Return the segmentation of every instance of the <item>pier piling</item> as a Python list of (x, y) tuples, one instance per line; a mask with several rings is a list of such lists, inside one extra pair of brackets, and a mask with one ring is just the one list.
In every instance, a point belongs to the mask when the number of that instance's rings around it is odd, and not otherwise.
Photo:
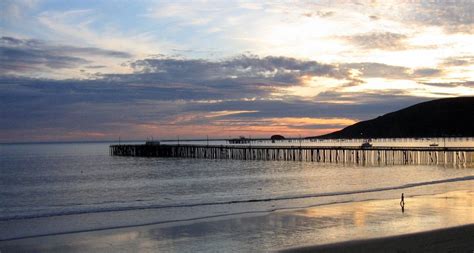
[(465, 165), (474, 163), (474, 148), (453, 148), (431, 147), (420, 148), (410, 147), (373, 147), (369, 148), (353, 147), (339, 147), (269, 146), (215, 145), (148, 145), (145, 144), (141, 145), (110, 145), (110, 154), (114, 156), (160, 157), (208, 159), (260, 160), (293, 161), (320, 162), (341, 163), (370, 164), (444, 164)]

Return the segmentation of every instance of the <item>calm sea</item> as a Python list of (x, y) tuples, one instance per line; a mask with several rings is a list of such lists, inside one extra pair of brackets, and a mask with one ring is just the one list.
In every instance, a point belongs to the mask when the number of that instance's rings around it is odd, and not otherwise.
[[(448, 182), (474, 180), (474, 169), (437, 166), (363, 166), (301, 162), (219, 160), (117, 157), (109, 156), (109, 143), (68, 143), (64, 144), (30, 144), (0, 145), (0, 240), (40, 235), (157, 223), (240, 213), (264, 212), (273, 210), (351, 201), (375, 197), (386, 198), (398, 196), (399, 192), (428, 193), (411, 186), (437, 185), (429, 190), (447, 188)], [(47, 227), (43, 224), (56, 224)]]

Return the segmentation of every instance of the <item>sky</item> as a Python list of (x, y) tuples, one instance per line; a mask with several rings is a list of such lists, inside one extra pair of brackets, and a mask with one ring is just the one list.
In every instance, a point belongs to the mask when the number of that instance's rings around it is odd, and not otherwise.
[(1, 0), (0, 5), (0, 142), (102, 140), (130, 139), (223, 138), (240, 136), (265, 137), (275, 134), (291, 137), (320, 135), (421, 102), (438, 98), (474, 95), (474, 0), (386, 1), (161, 1), (93, 1)]

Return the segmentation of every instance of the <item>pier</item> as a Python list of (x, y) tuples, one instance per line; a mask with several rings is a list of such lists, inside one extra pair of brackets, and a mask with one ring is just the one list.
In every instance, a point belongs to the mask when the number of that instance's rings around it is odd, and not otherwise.
[(374, 146), (370, 147), (352, 146), (309, 146), (301, 145), (297, 146), (283, 145), (217, 145), (195, 144), (159, 144), (147, 143), (149, 144), (127, 145), (110, 145), (110, 155), (117, 156), (156, 157), (183, 158), (208, 159), (262, 160), (267, 161), (298, 161), (332, 163), (375, 164), (427, 164), (446, 164), (464, 166), (474, 164), (474, 147), (392, 147)]

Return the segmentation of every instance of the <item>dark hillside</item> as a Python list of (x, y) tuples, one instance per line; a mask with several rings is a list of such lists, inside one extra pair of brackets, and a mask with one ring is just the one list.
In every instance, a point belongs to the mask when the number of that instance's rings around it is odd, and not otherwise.
[(386, 114), (371, 120), (362, 121), (338, 131), (325, 135), (311, 138), (383, 138), (418, 137), (470, 137), (474, 136), (474, 97), (458, 97), (454, 98), (439, 99), (421, 103), (401, 110)]

